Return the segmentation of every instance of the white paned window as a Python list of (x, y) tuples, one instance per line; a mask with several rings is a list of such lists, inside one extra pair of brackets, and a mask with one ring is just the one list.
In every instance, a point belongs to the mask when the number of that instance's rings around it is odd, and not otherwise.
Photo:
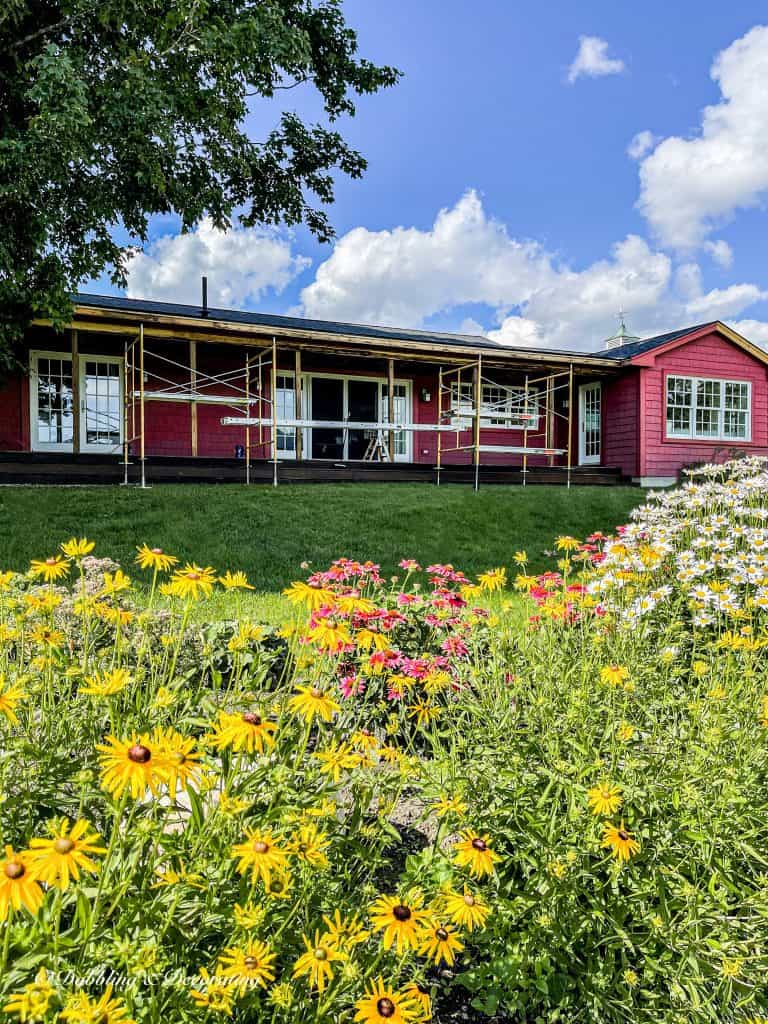
[[(534, 390), (529, 390), (526, 404), (525, 388), (483, 383), (482, 388), (481, 414), (481, 427), (497, 427), (518, 430), (529, 429), (534, 430), (538, 428), (539, 419), (538, 396)], [(474, 411), (473, 386), (471, 382), (462, 382), (460, 395), (457, 381), (451, 384), (451, 403), (452, 425), (472, 427)]]
[(666, 433), (668, 438), (681, 438), (711, 440), (751, 440), (751, 386), (749, 382), (674, 376), (667, 379), (666, 392)]
[[(276, 378), (276, 412), (278, 420), (288, 420), (295, 419), (295, 396), (294, 375), (278, 374)], [(296, 445), (296, 433), (295, 428), (277, 427), (277, 451), (284, 456), (295, 457)]]

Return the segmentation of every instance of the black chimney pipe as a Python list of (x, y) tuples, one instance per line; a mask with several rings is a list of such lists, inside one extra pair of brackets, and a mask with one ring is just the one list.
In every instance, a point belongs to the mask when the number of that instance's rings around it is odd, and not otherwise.
[(208, 284), (206, 276), (202, 276), (201, 282), (202, 284), (202, 305), (201, 314), (204, 318), (208, 316)]

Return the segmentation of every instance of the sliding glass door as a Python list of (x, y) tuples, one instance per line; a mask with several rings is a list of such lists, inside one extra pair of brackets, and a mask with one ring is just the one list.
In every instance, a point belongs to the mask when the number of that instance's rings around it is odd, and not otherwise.
[[(305, 416), (314, 421), (386, 423), (388, 416), (387, 382), (377, 378), (343, 377), (309, 374), (306, 379), (304, 389), (308, 406)], [(325, 428), (318, 426), (304, 430), (304, 449), (313, 459), (328, 459), (338, 461), (363, 461), (377, 432), (372, 429), (346, 429), (342, 426)], [(395, 423), (411, 423), (411, 382), (400, 381), (395, 383), (394, 398)], [(411, 432), (402, 431), (395, 434), (395, 461), (409, 461), (411, 457)], [(383, 442), (388, 444), (388, 434), (383, 430)]]

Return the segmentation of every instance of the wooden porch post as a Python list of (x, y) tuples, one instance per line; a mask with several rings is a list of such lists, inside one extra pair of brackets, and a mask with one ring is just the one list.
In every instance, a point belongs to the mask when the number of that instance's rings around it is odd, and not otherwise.
[(474, 436), (473, 440), (474, 454), (474, 489), (477, 493), (479, 486), (480, 450), (480, 440), (482, 393), (482, 355), (479, 355), (477, 364), (473, 371), (474, 383), (474, 401), (475, 405), (474, 414)]
[(80, 454), (81, 407), (79, 352), (79, 342), (77, 330), (71, 330), (71, 337), (72, 394), (73, 411), (73, 454)]
[(572, 362), (569, 366), (568, 397), (568, 428), (567, 451), (567, 487), (570, 488), (571, 484), (572, 452), (573, 436), (573, 414), (574, 378), (573, 365)]
[(271, 428), (271, 434), (273, 465), (273, 486), (277, 488), (278, 482), (278, 454), (277, 425), (277, 352), (276, 339), (273, 335), (272, 342), (271, 388), (272, 425)]
[[(395, 412), (394, 379), (394, 361), (391, 357), (388, 361), (388, 421), (390, 427), (394, 424)], [(389, 461), (394, 463), (395, 451), (395, 432), (391, 428), (388, 435), (388, 443)]]
[[(298, 348), (295, 353), (295, 418), (299, 420), (303, 419), (302, 384), (302, 373), (301, 352)], [(295, 434), (295, 454), (297, 462), (303, 460), (303, 431), (301, 427), (297, 427)]]
[(139, 430), (141, 437), (140, 445), (141, 475), (141, 486), (146, 487), (146, 436), (144, 430), (145, 421), (144, 416), (144, 325), (139, 323), (138, 330), (138, 372), (139, 406), (138, 414), (139, 422)]
[[(555, 425), (554, 402), (554, 376), (549, 376), (546, 381), (545, 426), (546, 433), (545, 440), (545, 447), (550, 448), (555, 447)], [(549, 455), (548, 462), (550, 467), (554, 466), (554, 457)]]
[[(197, 403), (193, 401), (190, 406), (191, 428), (191, 453), (193, 457), (198, 456), (198, 408)], [(190, 371), (190, 388), (193, 393), (197, 393), (197, 343), (190, 340), (189, 345)]]

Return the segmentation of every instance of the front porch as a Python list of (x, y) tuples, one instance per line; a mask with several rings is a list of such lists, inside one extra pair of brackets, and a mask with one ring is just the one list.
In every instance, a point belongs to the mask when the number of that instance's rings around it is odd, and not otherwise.
[(586, 355), (503, 348), (485, 340), (445, 335), (403, 337), (402, 332), (370, 328), (255, 317), (257, 323), (205, 319), (183, 306), (154, 311), (150, 304), (127, 300), (128, 310), (88, 299), (66, 335), (36, 324), (29, 331), (29, 374), (18, 378), (16, 395), (0, 392), (0, 413), (9, 412), (0, 428), (0, 480), (148, 483), (173, 480), (250, 481), (393, 480), (489, 483), (601, 483), (618, 480), (604, 446), (604, 382), (617, 374), (617, 367), (606, 360)]
[[(127, 468), (121, 455), (113, 454), (89, 454), (2, 452), (0, 456), (0, 484), (67, 485), (140, 485), (142, 469), (137, 459), (129, 457)], [(280, 460), (277, 469), (278, 484), (344, 482), (416, 483), (437, 484), (437, 476), (435, 466), (420, 463), (310, 460)], [(245, 459), (171, 456), (147, 456), (144, 473), (148, 484), (193, 483), (274, 484), (275, 463), (264, 459), (251, 461), (247, 482)], [(573, 485), (608, 486), (628, 483), (618, 469), (600, 466), (577, 466), (572, 468), (570, 478)], [(483, 465), (479, 467), (479, 484), (523, 485), (523, 466)], [(530, 484), (567, 484), (568, 474), (567, 467), (534, 466), (527, 469), (525, 483)], [(471, 464), (442, 466), (440, 484), (471, 484), (474, 480), (474, 468)]]

